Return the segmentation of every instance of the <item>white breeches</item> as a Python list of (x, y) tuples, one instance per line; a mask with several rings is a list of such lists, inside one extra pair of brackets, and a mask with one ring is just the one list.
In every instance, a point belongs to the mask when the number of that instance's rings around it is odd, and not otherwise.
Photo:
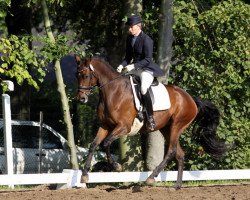
[(145, 95), (146, 94), (154, 79), (153, 75), (150, 73), (146, 71), (143, 71), (141, 74), (141, 91), (142, 95)]
[(142, 95), (145, 95), (147, 92), (154, 79), (154, 77), (151, 73), (147, 71), (137, 70), (131, 70), (130, 73), (134, 74), (140, 77), (141, 83), (141, 91)]

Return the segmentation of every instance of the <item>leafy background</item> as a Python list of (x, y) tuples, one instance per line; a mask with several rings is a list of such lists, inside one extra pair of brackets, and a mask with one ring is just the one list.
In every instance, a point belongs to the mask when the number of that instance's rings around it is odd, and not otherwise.
[[(250, 122), (249, 118), (250, 94), (250, 69), (249, 52), (250, 42), (249, 38), (250, 32), (250, 6), (247, 1), (235, 0), (226, 0), (222, 1), (212, 0), (208, 1), (202, 0), (189, 0), (185, 1), (177, 0), (173, 4), (174, 18), (173, 29), (174, 33), (173, 56), (169, 82), (183, 88), (192, 95), (212, 101), (220, 110), (221, 118), (218, 130), (219, 137), (229, 144), (234, 144), (234, 148), (221, 160), (214, 160), (204, 152), (202, 148), (193, 141), (191, 132), (192, 127), (181, 136), (181, 143), (186, 153), (185, 169), (223, 169), (250, 168)], [(50, 10), (53, 22), (53, 28), (57, 43), (51, 44), (45, 37), (20, 36), (8, 35), (4, 20), (7, 13), (7, 9), (10, 4), (10, 0), (0, 0), (0, 30), (1, 36), (0, 43), (1, 61), (0, 76), (14, 78), (20, 85), (25, 82), (37, 89), (32, 92), (32, 109), (34, 113), (43, 107), (48, 112), (53, 112), (53, 117), (48, 119), (60, 120), (61, 113), (57, 111), (60, 100), (53, 84), (45, 83), (41, 84), (46, 73), (45, 67), (54, 60), (60, 58), (73, 52), (81, 54), (98, 51), (100, 55), (107, 57), (116, 68), (114, 60), (118, 57), (109, 58), (109, 54), (122, 49), (119, 42), (125, 33), (121, 30), (121, 23), (124, 16), (122, 11), (123, 7), (122, 1), (114, 0), (110, 1), (106, 0), (98, 4), (93, 0), (83, 1), (76, 0), (68, 1), (49, 1)], [(93, 96), (89, 105), (79, 105), (74, 101), (75, 87), (67, 85), (67, 89), (71, 102), (72, 111), (76, 111), (73, 117), (76, 134), (76, 142), (82, 146), (87, 146), (94, 136), (98, 125), (95, 111), (98, 100), (97, 95)], [(155, 53), (157, 48), (158, 34), (158, 16), (160, 5), (160, 0), (143, 1), (144, 10), (141, 14), (144, 20), (144, 30), (152, 36), (155, 42)], [(25, 1), (35, 14), (33, 25), (38, 31), (40, 21), (39, 4), (35, 1)], [(167, 169), (177, 169), (174, 161)], [(135, 137), (136, 145), (140, 146), (139, 140)], [(112, 151), (117, 152), (117, 144)], [(135, 147), (134, 143), (131, 143), (131, 148)], [(32, 42), (33, 49), (29, 50)], [(39, 42), (39, 47), (34, 45)], [(134, 160), (133, 165), (137, 166)], [(139, 152), (129, 152), (134, 154)]]

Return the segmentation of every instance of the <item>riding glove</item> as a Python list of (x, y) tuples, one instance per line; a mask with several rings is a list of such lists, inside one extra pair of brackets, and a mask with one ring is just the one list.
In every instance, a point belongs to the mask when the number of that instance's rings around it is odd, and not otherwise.
[(134, 67), (135, 69), (134, 64), (129, 64), (131, 65), (128, 65), (125, 67), (128, 72), (134, 69)]
[(119, 65), (116, 70), (117, 70), (117, 72), (121, 73), (122, 69), (123, 71), (123, 66), (121, 65)]

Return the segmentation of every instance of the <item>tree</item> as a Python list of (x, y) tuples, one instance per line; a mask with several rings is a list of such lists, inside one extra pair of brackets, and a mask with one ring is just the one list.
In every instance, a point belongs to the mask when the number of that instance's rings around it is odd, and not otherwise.
[[(18, 37), (12, 37), (11, 40), (15, 39), (19, 41), (22, 36), (29, 35), (31, 32), (31, 9), (25, 6), (25, 0), (20, 1), (12, 0), (8, 5), (5, 10), (6, 14), (4, 18), (5, 23), (7, 32), (9, 36), (14, 35)], [(16, 80), (17, 79), (12, 79), (15, 85), (15, 89), (12, 93), (12, 114), (15, 119), (19, 119), (26, 120), (30, 119), (30, 87), (25, 80), (22, 84), (26, 87), (21, 87)], [(31, 49), (30, 41), (27, 38), (25, 46)], [(32, 65), (31, 63), (27, 63), (27, 71), (31, 71)], [(13, 67), (14, 61), (12, 64), (8, 64), (12, 69), (17, 66)], [(23, 47), (19, 47), (20, 50)], [(21, 68), (22, 64), (20, 63)], [(21, 59), (23, 58), (18, 58)]]
[[(158, 16), (159, 20), (159, 30), (157, 38), (158, 38), (157, 53), (157, 62), (164, 71), (165, 71), (166, 75), (160, 79), (161, 82), (166, 83), (168, 78), (171, 64), (172, 50), (173, 32), (172, 28), (173, 22), (173, 17), (172, 8), (173, 0), (161, 0), (160, 13)], [(156, 167), (162, 162), (165, 152), (165, 140), (162, 135), (160, 131), (155, 131), (148, 134), (147, 141), (146, 165), (148, 170), (152, 170)]]
[[(73, 169), (79, 169), (78, 161), (77, 158), (76, 153), (76, 149), (74, 139), (73, 125), (72, 125), (69, 107), (68, 99), (66, 95), (65, 89), (65, 85), (64, 84), (59, 60), (55, 60), (55, 71), (58, 87), (58, 92), (60, 93), (62, 106), (64, 121), (66, 125), (67, 129), (67, 136), (69, 144), (70, 150), (71, 160), (70, 158), (71, 164)], [(41, 3), (42, 3), (42, 7), (44, 20), (45, 28), (50, 41), (53, 44), (55, 44), (55, 39), (52, 32), (48, 13), (47, 5), (45, 0), (42, 0)]]
[(222, 161), (214, 161), (208, 156), (201, 153), (198, 158), (193, 152), (203, 152), (199, 146), (192, 144), (191, 133), (187, 132), (186, 136), (181, 137), (182, 143), (185, 147), (186, 151), (186, 156), (189, 161), (186, 165), (187, 169), (240, 168), (244, 168), (249, 167), (250, 152), (249, 151), (250, 139), (248, 134), (250, 125), (249, 116), (249, 77), (250, 73), (249, 66), (249, 32), (250, 6), (242, 1), (237, 0), (235, 1), (230, 0), (205, 6), (194, 1), (176, 1), (174, 9), (175, 21), (174, 28), (175, 42), (174, 49), (176, 59), (181, 61), (173, 68), (175, 75), (170, 81), (181, 86), (194, 95), (214, 102), (219, 108), (221, 116), (220, 125), (218, 129), (219, 136), (230, 144), (234, 143), (235, 147)]
[(167, 80), (168, 80), (171, 63), (172, 53), (173, 33), (173, 27), (172, 29), (173, 23), (173, 13), (172, 9), (173, 5), (173, 0), (162, 0), (161, 3), (159, 19), (160, 26), (159, 30), (158, 43), (158, 50), (157, 55), (158, 59), (157, 60), (162, 69), (166, 72), (166, 77), (162, 77), (161, 80), (162, 82), (167, 84)]
[[(211, 1), (199, 0), (176, 0), (173, 7), (175, 22), (173, 26), (174, 35), (172, 64), (168, 81), (185, 89), (193, 95), (213, 101), (220, 108), (222, 121), (218, 130), (220, 137), (225, 139), (228, 143), (235, 142), (236, 148), (222, 161), (214, 161), (208, 156), (202, 154), (202, 149), (192, 142), (190, 130), (181, 136), (181, 141), (189, 161), (184, 165), (188, 169), (204, 169), (249, 167), (250, 163), (249, 146), (249, 120), (248, 116), (249, 110), (249, 28), (249, 5), (243, 1), (223, 1), (215, 0)], [(51, 18), (53, 22), (53, 29), (59, 32), (73, 30), (77, 33), (73, 39), (83, 44), (88, 43), (92, 52), (99, 52), (101, 56), (107, 57), (114, 67), (119, 63), (124, 46), (120, 43), (122, 37), (126, 35), (122, 20), (128, 11), (124, 5), (129, 2), (114, 0), (95, 1), (89, 0), (83, 1), (74, 0), (70, 1), (63, 1), (64, 7), (58, 6), (58, 4), (48, 4), (55, 14)], [(67, 52), (64, 38), (59, 33), (56, 37), (56, 45), (46, 41), (42, 53), (49, 52), (45, 55), (40, 53), (38, 57), (33, 51), (26, 50), (25, 42), (29, 38), (21, 36), (6, 36), (7, 31), (4, 20), (7, 13), (0, 9), (0, 28), (1, 36), (0, 49), (3, 62), (0, 69), (1, 76), (16, 78), (18, 83), (27, 82), (37, 88), (43, 75), (43, 65), (48, 63), (47, 58), (51, 61), (55, 58), (59, 59)], [(158, 28), (160, 0), (151, 0), (143, 2), (143, 9), (141, 13), (145, 24), (144, 31), (150, 34), (154, 40), (156, 49), (159, 44)], [(93, 105), (83, 105), (84, 123), (88, 125), (88, 133), (84, 128), (85, 134), (91, 133), (95, 134), (96, 119), (93, 115), (95, 106), (93, 101)], [(41, 76), (34, 76), (29, 73), (28, 67)], [(9, 1), (0, 1), (0, 5), (8, 6)], [(13, 69), (11, 62), (14, 57), (17, 61)], [(39, 62), (42, 54), (45, 63)], [(85, 137), (83, 142), (88, 143), (89, 137)], [(113, 150), (117, 152), (117, 145)], [(199, 152), (198, 158), (195, 152)]]
[(0, 35), (5, 35), (7, 34), (7, 30), (5, 20), (5, 18), (7, 14), (8, 6), (9, 8), (11, 4), (11, 0), (0, 0), (0, 9), (1, 7), (0, 12)]
[[(132, 137), (124, 136), (119, 139), (120, 141), (120, 156), (125, 170), (139, 170), (143, 168), (140, 145), (141, 143), (141, 139), (138, 134), (137, 136)], [(140, 0), (131, 0), (127, 1), (123, 1), (125, 2), (125, 16), (129, 16), (133, 14), (140, 14), (142, 11), (142, 1)], [(125, 46), (127, 34), (126, 35), (124, 32), (122, 42), (123, 40), (123, 46), (126, 47)], [(124, 47), (123, 52), (123, 57), (125, 53), (125, 49)]]
[[(42, 70), (41, 66), (44, 67), (45, 65), (43, 58), (39, 58), (35, 51), (30, 50), (28, 43), (31, 41), (29, 36), (25, 37), (24, 36), (20, 37), (20, 38), (14, 35), (10, 35), (12, 36), (5, 38), (1, 38), (0, 50), (5, 54), (1, 56), (3, 63), (1, 67), (0, 73), (6, 77), (15, 78), (19, 85), (23, 85), (24, 81), (28, 81), (28, 84), (38, 89), (39, 87), (37, 83), (33, 78), (30, 71), (32, 67), (36, 70), (31, 73), (35, 72), (36, 76), (35, 77), (40, 81), (42, 81), (41, 77), (45, 76), (44, 70)], [(61, 71), (60, 64), (58, 57), (54, 56), (48, 52), (48, 56), (44, 56), (56, 62), (55, 63), (55, 70), (58, 83), (58, 90), (61, 95), (62, 107), (63, 112), (64, 116), (64, 120), (67, 127), (68, 139), (71, 152), (71, 162), (73, 169), (79, 169), (76, 154), (76, 150), (74, 142), (73, 128), (69, 111), (69, 106), (67, 97), (65, 91), (65, 86), (63, 82)], [(47, 7), (45, 0), (41, 2), (42, 4), (44, 20), (46, 29), (49, 39), (49, 41), (43, 40), (47, 42), (44, 49), (51, 51), (56, 50), (55, 38), (54, 37), (51, 30)], [(22, 31), (26, 29), (18, 29), (14, 26), (11, 25), (14, 23), (10, 23), (10, 29), (13, 33), (18, 34), (20, 30)], [(5, 20), (8, 22), (12, 19), (10, 17)], [(58, 36), (59, 43), (62, 39), (62, 37)], [(23, 3), (21, 8), (27, 9)], [(13, 6), (18, 6), (14, 0)], [(65, 53), (63, 48), (60, 52)], [(19, 24), (19, 26), (26, 25), (25, 24)], [(45, 55), (43, 51), (40, 55)], [(40, 63), (38, 64), (38, 59), (40, 59)], [(29, 31), (26, 32), (29, 33)], [(65, 43), (62, 44), (65, 45)]]

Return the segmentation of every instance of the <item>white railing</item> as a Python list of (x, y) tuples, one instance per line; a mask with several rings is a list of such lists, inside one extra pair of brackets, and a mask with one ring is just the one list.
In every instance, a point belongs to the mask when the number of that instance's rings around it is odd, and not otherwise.
[[(18, 185), (26, 185), (49, 184), (57, 184), (59, 189), (77, 187), (86, 187), (86, 184), (80, 183), (80, 179), (82, 172), (79, 170), (75, 170), (65, 169), (62, 173), (40, 174), (22, 174), (4, 175), (0, 175), (0, 185), (7, 185), (11, 186)], [(250, 180), (250, 169), (242, 169), (240, 170), (213, 170), (191, 171), (183, 171), (183, 181), (190, 181), (213, 180)], [(144, 182), (151, 173), (152, 172), (90, 172), (89, 175), (89, 179), (88, 183), (96, 183), (133, 182)], [(161, 172), (155, 179), (155, 181), (176, 181), (177, 177), (177, 171), (169, 171), (167, 172)]]

